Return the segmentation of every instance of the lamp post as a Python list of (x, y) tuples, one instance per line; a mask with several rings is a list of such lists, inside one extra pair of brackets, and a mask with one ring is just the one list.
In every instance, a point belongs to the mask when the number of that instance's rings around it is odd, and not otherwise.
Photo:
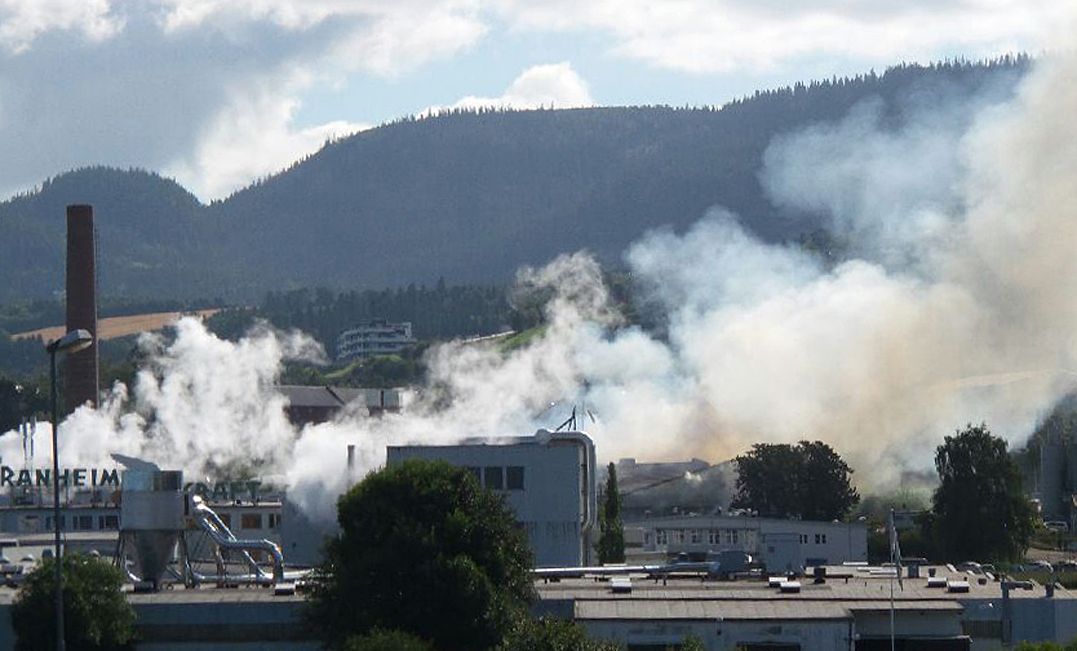
[(57, 437), (58, 429), (58, 411), (56, 359), (58, 353), (71, 353), (86, 349), (93, 344), (93, 337), (86, 329), (75, 329), (46, 344), (46, 351), (50, 357), (50, 376), (53, 476), (53, 522), (54, 528), (55, 604), (56, 615), (55, 622), (57, 651), (65, 651), (62, 590), (61, 539), (59, 484), (59, 471)]

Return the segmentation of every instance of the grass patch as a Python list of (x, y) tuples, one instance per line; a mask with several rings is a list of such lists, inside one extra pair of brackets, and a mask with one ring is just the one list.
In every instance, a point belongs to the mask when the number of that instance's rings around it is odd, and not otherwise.
[(500, 343), (499, 349), (503, 352), (509, 352), (527, 346), (544, 335), (547, 329), (547, 325), (541, 325), (515, 334), (507, 338)]

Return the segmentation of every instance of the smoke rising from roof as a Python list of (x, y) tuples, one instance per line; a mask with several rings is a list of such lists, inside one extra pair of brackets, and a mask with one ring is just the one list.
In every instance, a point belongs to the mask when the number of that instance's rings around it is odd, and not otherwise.
[[(522, 435), (565, 418), (549, 411), (550, 404), (585, 403), (598, 419), (587, 425), (603, 458), (728, 459), (758, 441), (826, 440), (848, 459), (860, 484), (896, 482), (903, 468), (926, 468), (940, 438), (969, 421), (987, 421), (996, 432), (1016, 441), (1074, 384), (1077, 352), (1077, 183), (1077, 122), (1076, 57), (1056, 57), (1039, 62), (1014, 97), (976, 96), (908, 113), (894, 129), (871, 102), (856, 108), (842, 121), (787, 135), (771, 144), (760, 176), (775, 200), (790, 208), (825, 214), (835, 235), (850, 243), (850, 258), (832, 267), (799, 248), (764, 244), (739, 227), (736, 216), (717, 208), (686, 233), (655, 232), (640, 240), (625, 256), (634, 277), (666, 315), (668, 339), (619, 323), (595, 261), (585, 253), (562, 256), (543, 269), (523, 269), (520, 283), (551, 292), (546, 331), (530, 345), (507, 354), (490, 345), (447, 343), (429, 351), (430, 384), (405, 413), (373, 418), (355, 414), (297, 431), (284, 419), (282, 397), (271, 389), (285, 358), (318, 354), (306, 337), (262, 329), (235, 343), (218, 340), (193, 320), (181, 321), (173, 343), (144, 338), (151, 362), (130, 390), (119, 385), (98, 411), (80, 409), (63, 426), (61, 455), (89, 464), (113, 451), (144, 457), (195, 476), (248, 463), (286, 478), (293, 497), (314, 517), (330, 518), (337, 493), (384, 460), (386, 443), (444, 443), (476, 435)], [(17, 436), (0, 439), (4, 460), (17, 458)], [(344, 459), (347, 444), (357, 445), (357, 468), (350, 476)]]

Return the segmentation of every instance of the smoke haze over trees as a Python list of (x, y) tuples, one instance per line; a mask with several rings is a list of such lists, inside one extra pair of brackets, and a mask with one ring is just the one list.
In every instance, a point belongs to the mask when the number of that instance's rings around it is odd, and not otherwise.
[(251, 302), (270, 289), (325, 285), (335, 288), (382, 288), (418, 283), (509, 283), (518, 265), (543, 263), (558, 254), (587, 248), (604, 260), (616, 260), (627, 246), (648, 230), (665, 225), (682, 231), (715, 204), (739, 213), (749, 231), (773, 243), (815, 232), (821, 222), (819, 213), (766, 197), (759, 175), (766, 148), (776, 136), (821, 121), (836, 120), (865, 99), (876, 102), (883, 127), (898, 129), (921, 104), (946, 106), (973, 95), (1008, 95), (1029, 64), (1022, 57), (987, 64), (950, 63), (930, 67), (902, 66), (885, 72), (761, 92), (717, 110), (632, 107), (542, 111), (456, 111), (428, 119), (407, 119), (328, 144), (318, 153), (226, 199), (205, 207), (182, 187), (151, 172), (92, 168), (61, 174), (44, 182), (41, 189), (0, 204), (0, 302), (56, 296), (63, 289), (64, 205), (93, 203), (98, 218), (100, 293), (106, 296), (189, 298), (219, 296), (229, 301)]

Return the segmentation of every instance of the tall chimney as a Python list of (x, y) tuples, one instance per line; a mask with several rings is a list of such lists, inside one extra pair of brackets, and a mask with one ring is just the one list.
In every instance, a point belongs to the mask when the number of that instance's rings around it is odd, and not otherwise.
[(98, 403), (98, 363), (95, 249), (95, 233), (92, 207), (88, 205), (69, 205), (67, 209), (66, 309), (66, 330), (84, 329), (94, 336), (95, 344), (81, 351), (65, 355), (65, 404), (67, 413), (88, 402), (96, 407)]

